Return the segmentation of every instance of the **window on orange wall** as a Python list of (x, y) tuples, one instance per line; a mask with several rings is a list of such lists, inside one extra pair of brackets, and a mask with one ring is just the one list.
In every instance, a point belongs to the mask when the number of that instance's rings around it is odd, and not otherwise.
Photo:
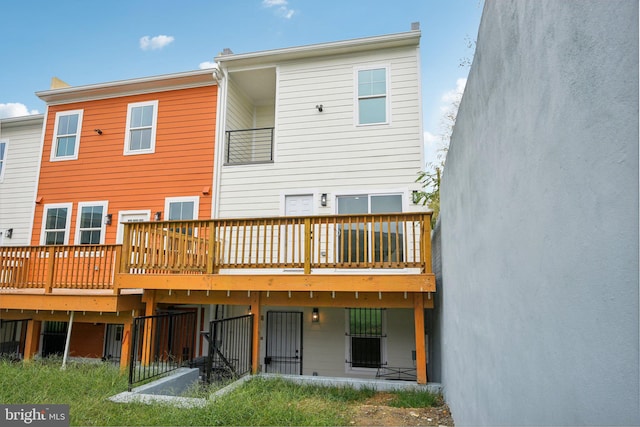
[(56, 115), (52, 148), (50, 159), (52, 161), (74, 160), (78, 158), (82, 122), (83, 114), (83, 110), (74, 110), (72, 111), (58, 112)]
[(76, 244), (91, 244), (93, 245), (104, 244), (105, 238), (106, 225), (104, 219), (107, 212), (107, 201), (101, 201), (99, 202), (82, 202), (78, 204), (78, 215), (76, 227)]
[(156, 135), (158, 104), (158, 100), (155, 101), (141, 102), (129, 104), (128, 109), (126, 127), (124, 155), (130, 155), (155, 153)]
[(49, 204), (44, 206), (43, 223), (41, 238), (41, 244), (46, 245), (64, 245), (68, 244), (69, 238), (69, 234), (70, 220), (72, 205), (71, 203), (67, 203), (63, 204)]

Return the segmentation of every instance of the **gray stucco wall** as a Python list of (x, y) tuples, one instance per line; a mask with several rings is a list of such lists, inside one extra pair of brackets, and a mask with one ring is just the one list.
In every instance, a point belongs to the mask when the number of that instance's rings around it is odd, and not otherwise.
[(442, 277), (442, 384), (457, 425), (640, 425), (639, 361), (638, 223), (638, 0), (593, 0), (571, 1), (545, 0), (486, 0), (477, 43), (477, 49), (451, 143), (441, 189)]

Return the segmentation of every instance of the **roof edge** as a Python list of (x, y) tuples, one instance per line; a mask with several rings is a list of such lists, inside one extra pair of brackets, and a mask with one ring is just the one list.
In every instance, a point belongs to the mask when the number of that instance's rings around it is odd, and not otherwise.
[(406, 46), (418, 45), (421, 34), (421, 30), (412, 30), (407, 32), (337, 41), (331, 42), (268, 50), (239, 54), (225, 54), (216, 56), (214, 60), (219, 63), (232, 62), (249, 62), (270, 57), (274, 60), (286, 60), (347, 52), (353, 52), (370, 50), (374, 48)]

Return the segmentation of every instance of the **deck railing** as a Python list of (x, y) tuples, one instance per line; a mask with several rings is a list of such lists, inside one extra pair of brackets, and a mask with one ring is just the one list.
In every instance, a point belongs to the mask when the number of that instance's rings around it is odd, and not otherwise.
[(430, 273), (430, 215), (422, 213), (400, 213), (394, 214), (346, 215), (299, 217), (284, 217), (131, 223), (125, 225), (125, 239), (121, 271), (133, 274), (174, 273), (192, 274), (217, 273), (222, 269), (262, 269), (266, 268), (301, 269), (308, 274), (314, 269), (385, 269), (418, 268), (423, 272)]
[(74, 246), (37, 246), (15, 247), (0, 247), (0, 289), (44, 289), (44, 293), (51, 293), (54, 288), (65, 289), (112, 289), (114, 276), (122, 249), (120, 245), (78, 245)]
[(115, 273), (138, 274), (217, 274), (222, 270), (241, 269), (296, 269), (305, 274), (324, 269), (417, 269), (421, 273), (431, 273), (430, 232), (430, 214), (420, 213), (317, 216), (305, 217), (284, 217), (126, 223), (123, 245), (28, 246), (22, 247), (0, 247), (0, 289), (43, 289), (45, 293), (52, 293), (54, 289), (98, 290), (113, 289)]

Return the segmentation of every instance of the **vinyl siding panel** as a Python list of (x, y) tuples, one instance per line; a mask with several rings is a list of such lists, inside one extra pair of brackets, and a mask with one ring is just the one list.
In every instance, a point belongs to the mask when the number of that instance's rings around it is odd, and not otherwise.
[(0, 185), (0, 233), (4, 233), (6, 229), (13, 228), (13, 235), (11, 239), (0, 236), (0, 243), (5, 246), (21, 246), (30, 244), (35, 191), (38, 177), (38, 165), (40, 157), (43, 117), (38, 119), (25, 118), (25, 122), (18, 123), (13, 120), (11, 124), (0, 121), (0, 139), (8, 143), (6, 158), (4, 175)]
[[(211, 195), (202, 195), (204, 187), (212, 188), (217, 92), (217, 86), (201, 87), (122, 97), (62, 105), (50, 106), (44, 140), (43, 158), (38, 195), (43, 197), (43, 204), (36, 206), (32, 244), (39, 244), (44, 204), (72, 202), (71, 235), (69, 242), (73, 244), (79, 202), (105, 200), (109, 202), (108, 209), (113, 216), (114, 224), (106, 227), (106, 243), (114, 243), (116, 239), (116, 221), (118, 212), (124, 210), (137, 210), (164, 211), (165, 197), (200, 196), (198, 218), (211, 218)], [(128, 103), (158, 100), (158, 109), (155, 154), (124, 155), (124, 149)], [(78, 160), (50, 162), (56, 111), (83, 109), (83, 117)], [(102, 135), (98, 135), (93, 129), (102, 129)]]
[[(398, 48), (355, 55), (339, 56), (278, 64), (278, 92), (276, 96), (274, 163), (261, 165), (243, 165), (223, 166), (221, 174), (220, 217), (280, 215), (280, 194), (310, 189), (329, 194), (329, 200), (336, 193), (395, 190), (402, 189), (408, 193), (419, 186), (414, 182), (422, 165), (422, 132), (417, 48)], [(356, 125), (356, 69), (379, 66), (388, 67), (389, 124), (361, 126)], [(318, 104), (323, 104), (323, 113), (314, 108)], [(320, 213), (334, 213), (329, 208), (323, 208)]]

